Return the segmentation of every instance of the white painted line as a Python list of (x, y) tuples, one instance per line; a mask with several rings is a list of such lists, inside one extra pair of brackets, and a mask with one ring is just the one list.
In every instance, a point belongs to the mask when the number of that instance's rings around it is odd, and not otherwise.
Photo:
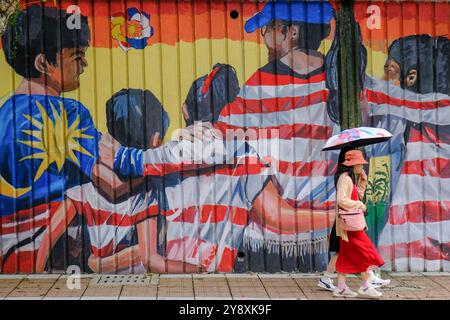
[(289, 278), (291, 277), (289, 273), (278, 273), (274, 274), (264, 273), (260, 273), (262, 274), (258, 274), (259, 278), (280, 278), (284, 279), (285, 278)]
[(27, 275), (23, 274), (1, 274), (0, 276), (0, 280), (13, 279), (23, 279), (27, 277)]
[(253, 274), (241, 273), (243, 274), (237, 273), (229, 273), (225, 274), (226, 278), (259, 278), (258, 275), (259, 274)]
[(226, 277), (224, 273), (215, 273), (217, 274), (212, 273), (210, 274), (193, 274), (193, 278), (201, 279), (206, 278), (224, 278)]
[(62, 274), (29, 274), (27, 277), (27, 279), (59, 279), (61, 275)]
[(419, 277), (424, 276), (421, 273), (417, 272), (388, 272), (389, 275), (395, 277)]
[(161, 279), (191, 279), (192, 277), (192, 275), (190, 274), (160, 274), (159, 277)]
[(323, 276), (321, 274), (313, 273), (303, 273), (305, 274), (298, 273), (294, 273), (289, 275), (293, 278), (319, 278)]
[(421, 273), (425, 276), (450, 276), (450, 272), (423, 272)]
[(44, 297), (43, 301), (44, 300), (80, 300), (81, 297), (79, 296), (77, 297)]
[[(94, 275), (92, 274), (78, 274), (80, 275), (76, 275), (83, 279), (86, 278), (94, 278)], [(74, 276), (72, 275), (62, 274), (60, 278), (61, 279), (66, 279), (70, 276)], [(99, 277), (101, 276), (97, 275), (95, 275)]]
[(43, 297), (41, 296), (37, 297), (6, 297), (5, 300), (42, 300)]

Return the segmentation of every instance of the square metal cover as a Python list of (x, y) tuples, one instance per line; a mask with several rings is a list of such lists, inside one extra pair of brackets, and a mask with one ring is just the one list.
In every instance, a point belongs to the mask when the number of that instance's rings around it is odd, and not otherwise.
[(118, 285), (146, 285), (150, 284), (152, 276), (142, 275), (111, 275), (105, 274), (103, 275), (98, 275), (92, 279), (92, 283), (96, 285), (107, 285), (111, 286)]

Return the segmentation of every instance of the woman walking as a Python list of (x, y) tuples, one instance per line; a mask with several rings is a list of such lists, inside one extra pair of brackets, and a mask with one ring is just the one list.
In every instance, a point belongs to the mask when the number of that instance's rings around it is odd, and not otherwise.
[[(345, 161), (339, 164), (335, 177), (335, 182), (337, 198), (337, 206), (342, 215), (337, 219), (336, 226), (336, 235), (340, 237), (339, 254), (336, 261), (336, 269), (338, 273), (338, 288), (332, 293), (336, 296), (341, 297), (354, 297), (358, 295), (374, 298), (382, 297), (382, 293), (378, 291), (370, 283), (370, 272), (375, 269), (385, 264), (364, 229), (356, 231), (347, 231), (350, 227), (344, 221), (345, 213), (359, 211), (363, 212), (367, 210), (361, 199), (364, 193), (367, 185), (367, 176), (363, 169), (363, 165), (368, 163), (363, 156), (362, 152), (358, 150), (350, 150), (345, 153)], [(360, 272), (362, 280), (362, 284), (357, 293), (348, 288), (346, 284), (346, 274), (355, 274)], [(355, 178), (356, 174), (358, 177), (357, 183)]]
[[(330, 234), (328, 252), (333, 253), (331, 256), (326, 271), (324, 272), (317, 285), (321, 288), (326, 290), (333, 291), (337, 289), (332, 279), (335, 275), (334, 274), (336, 270), (336, 262), (340, 249), (340, 239), (336, 233), (336, 228), (337, 214)], [(345, 153), (353, 149), (349, 148), (342, 148), (339, 154), (338, 161), (338, 166), (345, 161)]]
[[(319, 280), (317, 285), (321, 288), (326, 290), (333, 291), (337, 289), (332, 279), (336, 276), (334, 274), (336, 270), (336, 262), (339, 254), (340, 248), (340, 239), (336, 233), (336, 225), (337, 215), (330, 234), (328, 251), (332, 254), (326, 270), (323, 275)], [(369, 273), (369, 284), (374, 287), (378, 287), (385, 286), (391, 283), (389, 279), (382, 279), (375, 274), (372, 269)], [(364, 171), (363, 171), (359, 180), (359, 186), (357, 186), (361, 191), (358, 198), (362, 199), (367, 182), (367, 177)], [(339, 154), (338, 163), (341, 164), (345, 161), (345, 155), (348, 151), (356, 149), (348, 148), (342, 148)]]

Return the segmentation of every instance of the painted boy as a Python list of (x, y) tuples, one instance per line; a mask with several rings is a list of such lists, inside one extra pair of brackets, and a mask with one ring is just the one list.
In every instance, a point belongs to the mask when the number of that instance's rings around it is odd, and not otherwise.
[(1, 38), (6, 60), (16, 73), (23, 77), (13, 94), (0, 108), (0, 131), (1, 135), (0, 176), (1, 181), (0, 196), (0, 218), (2, 230), (0, 240), (2, 245), (1, 262), (2, 272), (34, 272), (35, 255), (50, 218), (63, 200), (66, 190), (85, 182), (96, 176), (98, 153), (97, 147), (99, 136), (88, 109), (78, 101), (61, 97), (61, 93), (76, 90), (79, 86), (79, 78), (87, 64), (85, 53), (90, 44), (90, 38), (88, 22), (86, 16), (80, 16), (80, 29), (68, 29), (67, 22), (69, 16), (65, 11), (37, 5), (33, 5), (18, 14), (15, 24), (10, 24)]

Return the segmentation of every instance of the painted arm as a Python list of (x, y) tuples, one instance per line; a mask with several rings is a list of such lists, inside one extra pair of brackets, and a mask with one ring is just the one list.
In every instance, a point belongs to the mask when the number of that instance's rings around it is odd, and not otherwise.
[[(179, 135), (183, 139), (176, 141), (170, 141), (163, 145), (158, 147), (145, 150), (121, 146), (113, 137), (106, 133), (99, 142), (99, 162), (125, 177), (162, 176), (174, 172), (194, 170), (210, 167), (217, 164), (225, 163), (226, 150), (219, 130), (213, 128), (211, 124), (205, 123), (200, 123), (193, 126), (183, 129)], [(234, 154), (230, 154), (228, 158), (233, 158)]]
[(262, 222), (266, 226), (279, 232), (295, 232), (299, 233), (328, 228), (334, 223), (334, 211), (297, 209), (293, 207), (282, 198), (272, 181), (270, 181), (254, 201), (253, 205), (253, 209), (256, 215)]
[(131, 191), (144, 183), (144, 178), (137, 178), (130, 180), (124, 181), (120, 179), (112, 169), (101, 163), (98, 163), (93, 166), (93, 168), (91, 176), (91, 180), (94, 186), (98, 189), (100, 194), (107, 199), (110, 203), (118, 203), (125, 200), (129, 195)]
[(113, 167), (114, 171), (126, 176), (136, 177), (149, 176), (163, 176), (174, 172), (189, 171), (211, 167), (218, 164), (226, 163), (225, 152), (225, 147), (223, 141), (216, 143), (212, 140), (206, 141), (197, 140), (193, 142), (185, 140), (179, 142), (171, 141), (155, 149), (142, 150), (133, 148), (124, 147), (120, 147), (115, 156)]
[(39, 273), (44, 272), (47, 261), (50, 253), (54, 246), (67, 229), (70, 224), (73, 220), (77, 213), (76, 207), (71, 200), (67, 198), (65, 201), (60, 204), (51, 218), (49, 225), (44, 232), (44, 234), (39, 248), (37, 253), (36, 262), (36, 272)]
[(169, 260), (162, 256), (157, 251), (157, 239), (158, 235), (157, 230), (157, 222), (155, 218), (151, 218), (143, 221), (137, 225), (138, 234), (138, 238), (141, 260), (144, 266), (149, 272), (160, 273), (195, 273), (203, 271), (195, 265), (179, 261)]
[(140, 263), (141, 259), (140, 256), (139, 245), (134, 245), (136, 246), (129, 247), (113, 255), (102, 258), (97, 257), (91, 254), (88, 260), (88, 265), (94, 272), (99, 273), (112, 273), (117, 271)]

